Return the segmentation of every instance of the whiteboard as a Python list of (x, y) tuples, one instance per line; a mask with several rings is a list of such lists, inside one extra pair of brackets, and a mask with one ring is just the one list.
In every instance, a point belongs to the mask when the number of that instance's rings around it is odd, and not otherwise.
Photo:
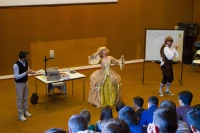
[(0, 0), (0, 7), (9, 6), (28, 6), (43, 5), (50, 5), (71, 4), (86, 3), (101, 3), (112, 2), (116, 2), (119, 0)]
[(149, 29), (151, 30), (146, 30), (146, 41), (145, 46), (146, 44), (145, 53), (145, 60), (148, 61), (157, 61), (161, 59), (160, 54), (160, 49), (161, 47), (164, 43), (166, 37), (170, 36), (172, 37), (174, 41), (171, 47), (172, 50), (174, 48), (177, 43), (178, 45), (178, 50), (177, 50), (179, 54), (179, 58), (174, 58), (175, 61), (181, 61), (182, 59), (183, 43), (184, 31), (182, 30), (153, 30)]

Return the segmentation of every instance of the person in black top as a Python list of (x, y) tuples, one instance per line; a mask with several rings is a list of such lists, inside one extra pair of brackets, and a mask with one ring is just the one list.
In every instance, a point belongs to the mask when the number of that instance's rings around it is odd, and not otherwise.
[(36, 73), (29, 69), (28, 62), (27, 62), (29, 58), (29, 53), (25, 51), (20, 51), (19, 54), (19, 60), (15, 62), (15, 64), (13, 66), (15, 82), (16, 87), (17, 99), (18, 117), (19, 120), (22, 121), (26, 121), (26, 118), (23, 116), (30, 117), (31, 117), (31, 115), (28, 111), (28, 74), (32, 74)]
[(133, 107), (136, 111), (136, 115), (139, 119), (140, 121), (143, 111), (146, 109), (142, 108), (144, 103), (144, 101), (142, 97), (134, 97), (133, 100)]

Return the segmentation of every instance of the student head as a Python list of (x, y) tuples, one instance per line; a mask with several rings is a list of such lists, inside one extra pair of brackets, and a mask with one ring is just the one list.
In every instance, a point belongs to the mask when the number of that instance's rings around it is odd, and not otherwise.
[(180, 106), (185, 106), (186, 105), (190, 106), (191, 103), (193, 98), (193, 94), (189, 91), (183, 91), (179, 93), (179, 98), (178, 96)]
[[(169, 107), (175, 111), (176, 111), (176, 105), (173, 101), (169, 100), (165, 100), (161, 102), (160, 107)], [(177, 114), (177, 121), (183, 121), (183, 119), (181, 115)]]
[(165, 38), (165, 42), (170, 48), (173, 42), (173, 38), (170, 36), (169, 36)]
[(67, 132), (59, 128), (52, 128), (48, 130), (43, 133), (67, 133)]
[(122, 120), (118, 119), (110, 119), (110, 120), (106, 122), (103, 126), (102, 131), (102, 133), (130, 133), (130, 130), (128, 124)]
[(121, 101), (120, 101), (116, 103), (116, 111), (119, 112), (119, 110), (125, 106), (125, 103)]
[(87, 126), (88, 127), (86, 119), (82, 116), (80, 115), (75, 115), (71, 116), (70, 120), (68, 122), (69, 133), (77, 133), (79, 131), (83, 131), (87, 130)]
[(144, 101), (142, 97), (134, 97), (133, 100), (133, 107), (136, 109), (142, 108), (144, 103)]
[(196, 133), (200, 133), (200, 104), (199, 104), (195, 105), (195, 106), (190, 108), (187, 113), (187, 119), (193, 132)]
[(87, 121), (87, 124), (91, 123), (90, 122), (91, 117), (90, 113), (86, 108), (84, 111), (83, 109), (80, 113), (80, 115), (84, 117)]
[(171, 108), (169, 107), (164, 106), (166, 107), (161, 107), (157, 109), (154, 113), (153, 120), (153, 124), (149, 124), (148, 129), (147, 128), (148, 133), (175, 133), (178, 127), (177, 120), (176, 112)]
[(137, 124), (138, 122), (138, 120), (135, 112), (133, 108), (129, 106), (126, 106), (122, 108), (119, 112), (119, 119), (123, 120), (129, 125), (133, 124)]
[(160, 103), (160, 107), (169, 107), (173, 109), (175, 112), (176, 110), (176, 105), (173, 101), (169, 100), (165, 100)]
[(106, 121), (112, 118), (113, 118), (112, 110), (110, 106), (108, 106), (104, 107), (101, 111), (100, 120), (102, 121)]
[(29, 53), (26, 51), (20, 51), (19, 54), (19, 59), (23, 61), (28, 61), (29, 57)]
[(156, 96), (152, 96), (148, 98), (148, 108), (152, 106), (153, 105), (159, 106), (158, 105), (158, 98)]

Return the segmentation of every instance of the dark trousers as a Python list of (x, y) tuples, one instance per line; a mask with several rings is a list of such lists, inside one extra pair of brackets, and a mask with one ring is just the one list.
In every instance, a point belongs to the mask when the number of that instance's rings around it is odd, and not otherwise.
[(166, 83), (171, 84), (172, 83), (174, 79), (173, 70), (173, 69), (170, 70), (170, 74), (168, 71), (167, 73), (165, 69), (165, 71), (162, 69), (164, 69), (162, 65), (161, 69), (163, 73), (161, 74), (163, 74), (163, 78), (161, 83), (164, 84), (168, 84)]
[(174, 76), (164, 76), (163, 74), (163, 78), (161, 83), (164, 84), (168, 84), (166, 83), (171, 84), (173, 82), (174, 78)]

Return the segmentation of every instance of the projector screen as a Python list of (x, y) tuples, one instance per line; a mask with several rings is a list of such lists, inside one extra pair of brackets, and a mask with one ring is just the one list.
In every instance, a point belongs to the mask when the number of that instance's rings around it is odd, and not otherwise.
[(0, 0), (0, 7), (18, 6), (29, 6), (44, 5), (53, 5), (68, 4), (80, 4), (84, 3), (82, 4), (87, 3), (101, 3), (112, 2), (116, 2), (119, 0)]

